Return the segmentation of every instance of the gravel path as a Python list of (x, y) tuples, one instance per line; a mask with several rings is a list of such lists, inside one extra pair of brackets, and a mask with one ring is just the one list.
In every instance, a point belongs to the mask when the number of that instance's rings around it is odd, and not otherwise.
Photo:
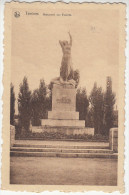
[(29, 184), (34, 185), (32, 184), (47, 185), (107, 185), (112, 186), (117, 184), (117, 160), (113, 159), (85, 158), (63, 158), (35, 157), (11, 157), (10, 178), (10, 183), (13, 184)]

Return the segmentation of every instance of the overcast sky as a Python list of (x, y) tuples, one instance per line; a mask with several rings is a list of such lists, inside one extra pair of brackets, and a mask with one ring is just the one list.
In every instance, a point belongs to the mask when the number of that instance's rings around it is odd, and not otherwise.
[[(41, 15), (35, 16), (25, 15), (25, 10), (21, 10), (21, 16), (18, 18), (13, 17), (12, 30), (12, 44), (11, 75), (11, 80), (14, 85), (16, 97), (17, 97), (19, 90), (19, 85), (22, 81), (24, 76), (27, 76), (29, 84), (31, 90), (33, 90), (39, 86), (39, 82), (43, 77), (47, 85), (54, 77), (59, 76), (59, 72), (61, 64), (62, 54), (61, 48), (59, 44), (59, 40), (69, 40), (68, 33), (66, 32), (70, 31), (73, 39), (72, 51), (72, 55), (73, 69), (80, 69), (80, 86), (86, 87), (88, 95), (93, 87), (95, 81), (101, 86), (105, 89), (106, 83), (106, 77), (111, 75), (113, 83), (113, 90), (117, 95), (118, 85), (118, 62), (119, 57), (118, 48), (119, 37), (118, 30), (118, 12), (115, 10), (103, 10), (99, 9), (97, 10), (83, 10), (79, 11), (75, 10), (68, 10), (70, 11), (63, 10), (63, 13), (69, 13), (73, 16), (43, 16), (42, 13), (46, 10), (40, 10), (39, 13)], [(49, 10), (49, 13), (62, 13), (61, 9), (55, 12), (53, 10)], [(36, 11), (37, 10), (29, 10), (29, 12)]]

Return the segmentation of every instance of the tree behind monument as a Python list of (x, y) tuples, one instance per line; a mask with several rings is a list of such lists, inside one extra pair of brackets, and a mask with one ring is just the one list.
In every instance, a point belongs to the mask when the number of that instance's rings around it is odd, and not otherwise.
[(19, 124), (21, 128), (22, 129), (26, 131), (26, 132), (29, 131), (29, 128), (31, 116), (31, 91), (29, 89), (28, 80), (27, 82), (27, 77), (25, 77), (24, 76), (23, 81), (20, 85), (20, 90), (18, 96), (18, 103), (19, 119)]
[(88, 109), (89, 103), (87, 96), (86, 88), (81, 88), (81, 87), (77, 89), (76, 100), (76, 111), (80, 112), (79, 113), (79, 119), (82, 120), (86, 120), (87, 113)]
[(104, 119), (105, 125), (104, 123), (105, 127), (104, 130), (105, 130), (104, 134), (107, 135), (109, 135), (109, 131), (111, 127), (112, 128), (114, 124), (114, 105), (116, 100), (115, 99), (115, 93), (112, 92), (112, 81), (111, 77), (107, 77), (106, 90), (105, 95), (104, 93), (104, 98), (105, 112)]

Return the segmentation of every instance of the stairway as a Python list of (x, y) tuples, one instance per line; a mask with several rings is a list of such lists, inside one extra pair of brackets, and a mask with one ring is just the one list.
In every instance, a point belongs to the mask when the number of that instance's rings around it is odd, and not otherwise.
[(10, 154), (11, 156), (30, 157), (53, 157), (72, 158), (104, 158), (117, 159), (117, 153), (113, 153), (113, 151), (108, 148), (110, 147), (106, 145), (106, 146), (99, 144), (101, 145), (85, 145), (85, 143), (81, 145), (79, 143), (77, 146), (77, 142), (74, 146), (74, 142), (72, 145), (60, 144), (61, 142), (53, 144), (52, 144), (48, 142), (47, 144), (41, 144), (26, 143), (28, 144), (22, 143), (16, 143), (12, 148), (11, 146)]

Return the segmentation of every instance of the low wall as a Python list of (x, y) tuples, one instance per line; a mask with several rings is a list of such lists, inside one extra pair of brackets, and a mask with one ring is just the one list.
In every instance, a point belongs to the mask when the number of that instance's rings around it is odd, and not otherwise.
[(110, 149), (114, 151), (114, 152), (118, 152), (118, 128), (111, 128), (109, 134), (109, 145)]
[(56, 133), (60, 133), (68, 135), (84, 135), (82, 134), (94, 135), (94, 128), (87, 128), (89, 127), (83, 128), (75, 128), (59, 127), (50, 127), (36, 126), (32, 126), (32, 133), (42, 133), (44, 132), (53, 133), (51, 132)]
[(15, 126), (10, 125), (10, 147), (12, 147), (14, 145), (15, 141)]

